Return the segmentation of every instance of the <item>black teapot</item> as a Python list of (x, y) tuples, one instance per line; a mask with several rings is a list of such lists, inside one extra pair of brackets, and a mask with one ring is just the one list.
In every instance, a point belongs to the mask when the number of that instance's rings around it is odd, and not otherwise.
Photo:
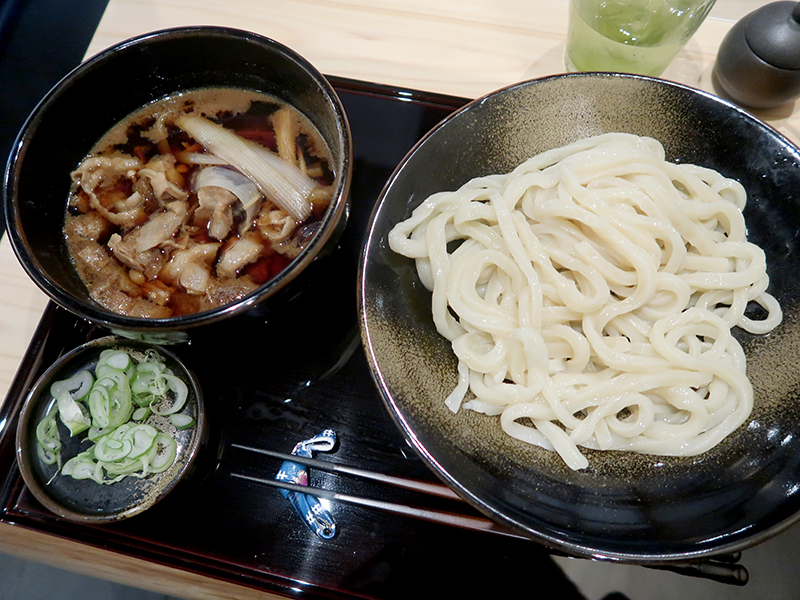
[(780, 1), (768, 4), (748, 14), (733, 26), (721, 43), (712, 75), (713, 85), (722, 93), (741, 106), (757, 109), (773, 108), (790, 102), (800, 96), (800, 2)]

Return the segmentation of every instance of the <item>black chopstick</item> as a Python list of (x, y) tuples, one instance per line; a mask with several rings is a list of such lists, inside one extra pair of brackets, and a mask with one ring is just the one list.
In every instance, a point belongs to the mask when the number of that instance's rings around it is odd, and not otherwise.
[(348, 466), (308, 457), (304, 457), (236, 444), (231, 445), (236, 448), (258, 453), (283, 460), (289, 461), (329, 472), (340, 473), (371, 480), (401, 488), (450, 499), (462, 500), (458, 495), (445, 485), (398, 477)]

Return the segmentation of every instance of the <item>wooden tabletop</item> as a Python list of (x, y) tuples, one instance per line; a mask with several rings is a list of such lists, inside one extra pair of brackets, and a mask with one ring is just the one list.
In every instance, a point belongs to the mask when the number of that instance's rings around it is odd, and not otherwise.
[[(219, 25), (251, 30), (275, 39), (296, 50), (325, 74), (474, 98), (515, 82), (563, 72), (568, 0), (341, 0), (335, 3), (318, 0), (111, 0), (87, 52), (87, 57), (127, 38), (158, 29), (188, 25)], [(5, 396), (48, 300), (23, 272), (5, 235), (0, 243), (0, 403)], [(735, 21), (767, 1), (761, 0), (722, 0), (662, 77), (714, 92), (709, 76), (720, 41)], [(136, 576), (141, 563), (92, 548), (90, 552), (101, 564), (100, 576), (173, 594), (204, 598), (233, 597), (271, 597), (170, 569), (154, 569), (149, 580)], [(71, 543), (4, 525), (0, 527), (0, 549), (80, 571), (81, 564), (64, 557)], [(798, 143), (800, 136), (800, 112), (793, 105), (757, 115)]]

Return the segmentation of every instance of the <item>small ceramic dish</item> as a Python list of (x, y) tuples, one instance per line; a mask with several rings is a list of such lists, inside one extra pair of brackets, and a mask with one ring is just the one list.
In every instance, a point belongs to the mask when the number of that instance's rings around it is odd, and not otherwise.
[[(165, 497), (192, 471), (198, 454), (206, 435), (202, 394), (196, 379), (174, 354), (159, 347), (143, 342), (110, 336), (89, 342), (64, 355), (44, 373), (29, 392), (21, 411), (16, 437), (17, 459), (24, 481), (38, 501), (55, 514), (70, 521), (98, 524), (122, 520), (143, 512)], [(155, 351), (162, 357), (166, 366), (188, 386), (188, 398), (180, 413), (194, 419), (194, 426), (179, 430), (167, 417), (152, 412), (143, 422), (152, 425), (176, 442), (175, 460), (166, 470), (141, 477), (128, 476), (114, 483), (105, 484), (89, 479), (76, 479), (59, 472), (57, 464), (46, 464), (37, 451), (37, 426), (56, 402), (50, 392), (53, 382), (66, 380), (86, 368), (93, 372), (102, 351), (108, 349), (123, 349), (137, 362), (142, 360), (147, 352)], [(61, 455), (62, 466), (68, 460), (92, 445), (85, 432), (72, 436), (64, 423), (58, 419), (58, 436), (62, 444)]]

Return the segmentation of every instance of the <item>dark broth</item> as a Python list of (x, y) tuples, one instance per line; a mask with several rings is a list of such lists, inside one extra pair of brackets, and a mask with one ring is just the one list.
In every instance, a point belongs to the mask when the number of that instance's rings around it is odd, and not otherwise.
[[(102, 138), (73, 175), (74, 185), (68, 201), (65, 236), (74, 265), (94, 300), (113, 312), (139, 317), (164, 318), (208, 310), (242, 298), (281, 273), (312, 238), (330, 202), (335, 175), (331, 169), (329, 152), (316, 128), (297, 110), (267, 95), (245, 90), (212, 88), (183, 93), (146, 106), (119, 123)], [(249, 213), (232, 192), (213, 185), (196, 188), (201, 170), (213, 168), (216, 174), (233, 177), (231, 165), (205, 164), (207, 150), (173, 122), (177, 116), (185, 114), (204, 116), (242, 138), (270, 150), (295, 165), (316, 183), (309, 216), (299, 223), (265, 196), (251, 204)]]

